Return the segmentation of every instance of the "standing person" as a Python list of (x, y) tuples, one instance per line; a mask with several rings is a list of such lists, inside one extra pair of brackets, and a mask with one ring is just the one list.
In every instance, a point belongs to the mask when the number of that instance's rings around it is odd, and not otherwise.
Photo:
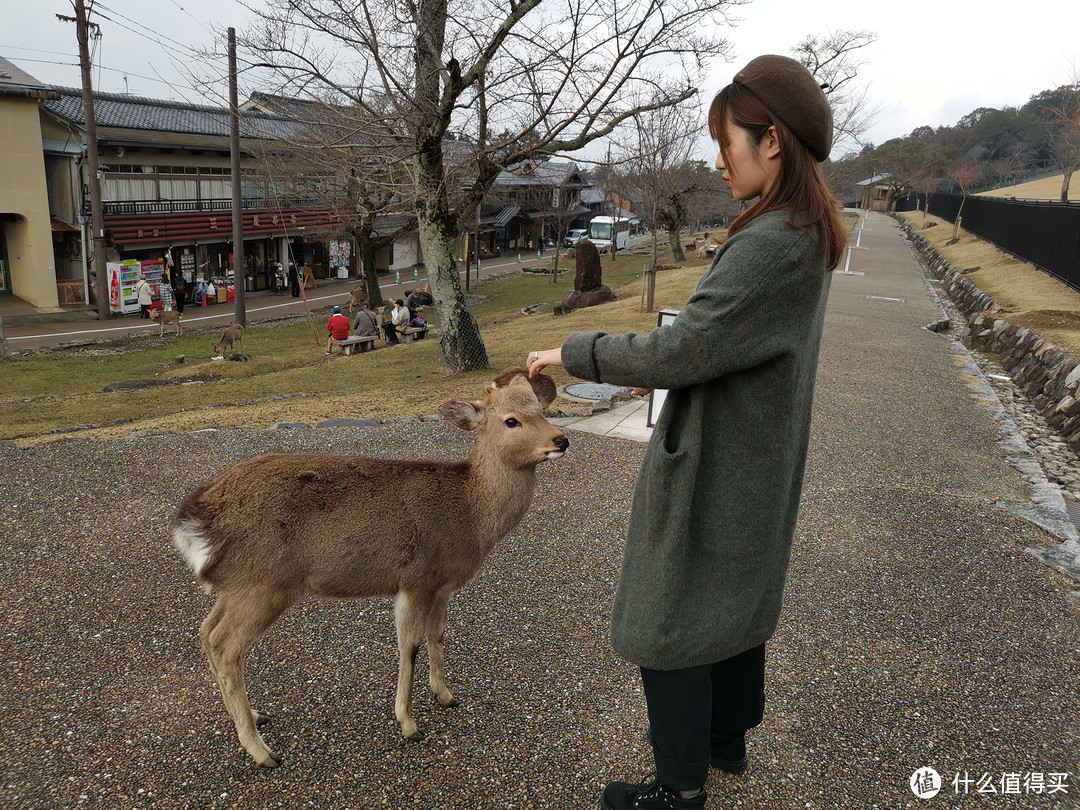
[(184, 310), (187, 292), (186, 282), (182, 272), (174, 272), (171, 280), (175, 305), (178, 312), (182, 315)]
[(342, 308), (338, 305), (333, 306), (333, 315), (328, 319), (327, 329), (329, 333), (327, 343), (327, 348), (325, 353), (328, 355), (332, 353), (332, 347), (335, 341), (345, 340), (349, 337), (350, 327), (349, 319), (342, 312)]
[(157, 292), (159, 300), (165, 310), (171, 310), (174, 306), (174, 301), (173, 288), (171, 280), (162, 279), (162, 282), (157, 285)]
[(681, 313), (672, 323), (643, 334), (573, 333), (559, 349), (530, 353), (527, 362), (531, 377), (547, 366), (563, 365), (575, 377), (645, 389), (669, 389), (635, 488), (623, 562), (611, 618), (611, 642), (617, 654), (641, 668), (657, 779), (649, 784), (609, 783), (600, 800), (605, 810), (704, 807), (709, 766), (740, 774), (748, 765), (744, 734), (763, 720), (765, 644), (777, 627), (793, 538), (809, 439), (814, 384), (830, 278), (846, 244), (846, 232), (818, 164), (829, 155), (833, 134), (830, 104), (811, 74), (795, 60), (773, 55), (754, 58), (712, 102), (708, 129), (721, 148), (716, 164), (736, 200), (756, 201), (731, 224), (729, 235)]
[(383, 327), (390, 345), (399, 345), (400, 341), (398, 337), (399, 332), (407, 326), (410, 320), (409, 311), (401, 298), (394, 301), (394, 306), (390, 320), (384, 322)]
[(152, 302), (152, 289), (144, 276), (140, 275), (135, 287), (135, 291), (140, 308), (140, 318), (150, 318), (150, 310)]
[(288, 268), (288, 274), (291, 296), (295, 298), (300, 297), (300, 288), (298, 271), (294, 262), (290, 261)]

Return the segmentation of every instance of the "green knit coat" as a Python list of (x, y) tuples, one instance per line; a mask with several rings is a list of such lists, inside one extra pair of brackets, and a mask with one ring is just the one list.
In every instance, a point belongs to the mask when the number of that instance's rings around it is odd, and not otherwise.
[(650, 669), (673, 670), (721, 661), (767, 641), (777, 626), (793, 540), (809, 439), (815, 377), (831, 273), (817, 254), (816, 233), (789, 227), (787, 212), (771, 212), (757, 218), (722, 246), (690, 299), (673, 323), (644, 334), (574, 333), (562, 346), (563, 365), (571, 375), (588, 380), (669, 390), (653, 432), (635, 488), (621, 573), (612, 614), (611, 640), (614, 650), (628, 661)]

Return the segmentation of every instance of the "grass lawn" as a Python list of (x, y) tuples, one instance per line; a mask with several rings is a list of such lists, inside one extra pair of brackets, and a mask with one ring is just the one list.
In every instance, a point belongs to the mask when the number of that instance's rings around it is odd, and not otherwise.
[[(156, 431), (238, 426), (265, 427), (277, 422), (314, 422), (337, 417), (378, 419), (434, 414), (447, 399), (476, 399), (496, 372), (510, 365), (521, 365), (529, 351), (557, 346), (571, 332), (591, 329), (644, 331), (654, 327), (657, 314), (641, 312), (643, 268), (649, 263), (650, 251), (643, 247), (603, 260), (604, 281), (616, 291), (617, 302), (556, 317), (552, 309), (573, 286), (573, 260), (561, 259), (557, 284), (547, 275), (520, 273), (471, 285), (473, 305), (492, 366), (491, 370), (458, 374), (444, 367), (436, 340), (430, 339), (395, 348), (383, 345), (375, 351), (349, 357), (324, 355), (326, 312), (316, 316), (315, 335), (306, 320), (251, 321), (242, 347), (250, 362), (211, 360), (211, 347), (222, 330), (191, 330), (183, 335), (145, 336), (74, 348), (54, 350), (0, 364), (0, 437), (26, 444), (67, 435), (103, 437), (128, 436), (139, 430)], [(678, 268), (660, 272), (654, 308), (682, 308), (708, 263), (692, 257)], [(549, 372), (559, 386), (571, 380), (560, 369)], [(670, 250), (661, 244), (661, 262), (670, 263)]]
[[(615, 290), (617, 301), (557, 317), (552, 310), (573, 286), (573, 260), (560, 260), (567, 268), (554, 284), (549, 275), (517, 273), (472, 284), (472, 300), (492, 369), (459, 374), (444, 367), (436, 339), (345, 357), (324, 355), (326, 313), (319, 313), (314, 329), (303, 319), (252, 321), (242, 347), (250, 362), (210, 361), (220, 330), (194, 330), (181, 336), (139, 337), (69, 349), (58, 349), (0, 364), (0, 437), (26, 444), (66, 436), (123, 437), (138, 431), (186, 431), (205, 427), (266, 426), (279, 422), (315, 422), (338, 417), (381, 419), (435, 414), (446, 399), (478, 399), (484, 386), (504, 367), (523, 364), (528, 351), (556, 347), (572, 332), (599, 329), (611, 332), (650, 330), (658, 316), (643, 311), (643, 269), (650, 263), (651, 246), (644, 245), (603, 261), (604, 281)], [(921, 231), (957, 269), (980, 267), (966, 276), (1001, 305), (1000, 316), (1036, 331), (1080, 359), (1080, 293), (963, 231), (957, 245), (945, 246), (952, 233), (951, 224), (915, 213), (906, 215), (917, 229), (932, 221), (938, 225)], [(690, 254), (687, 261), (657, 274), (654, 309), (682, 309), (708, 263)], [(548, 372), (559, 387), (572, 380), (560, 368)], [(658, 260), (671, 265), (670, 249), (662, 241)], [(134, 390), (105, 390), (137, 380)]]

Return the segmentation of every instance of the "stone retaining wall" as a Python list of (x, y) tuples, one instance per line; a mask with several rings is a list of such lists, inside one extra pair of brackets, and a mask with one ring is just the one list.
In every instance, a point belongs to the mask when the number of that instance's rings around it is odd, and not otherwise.
[(999, 356), (1001, 365), (1048, 423), (1074, 451), (1080, 452), (1080, 395), (1076, 392), (1080, 379), (1080, 364), (1055, 345), (1031, 330), (996, 317), (990, 313), (998, 308), (995, 302), (968, 280), (941, 256), (935, 247), (902, 216), (892, 214), (930, 273), (943, 282), (945, 291), (949, 298), (968, 319), (960, 338), (966, 347)]

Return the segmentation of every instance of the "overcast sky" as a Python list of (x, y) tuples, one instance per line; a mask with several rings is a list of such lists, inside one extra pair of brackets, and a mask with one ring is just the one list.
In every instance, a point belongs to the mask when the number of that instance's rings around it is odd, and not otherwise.
[[(867, 137), (875, 144), (910, 133), (918, 125), (951, 125), (977, 107), (1021, 106), (1033, 94), (1066, 83), (1080, 64), (1080, 0), (1052, 0), (1000, 6), (981, 0), (939, 0), (935, 2), (898, 4), (869, 0), (755, 0), (732, 11), (743, 20), (726, 33), (733, 46), (733, 62), (717, 64), (714, 78), (702, 90), (707, 102), (748, 60), (762, 53), (786, 53), (807, 34), (824, 35), (839, 29), (874, 31), (880, 39), (864, 52), (869, 61), (858, 77), (882, 111)], [(94, 89), (107, 92), (128, 92), (147, 97), (219, 104), (228, 94), (223, 81), (220, 99), (209, 99), (192, 91), (184, 75), (183, 63), (190, 60), (190, 48), (207, 47), (212, 39), (208, 19), (220, 26), (244, 27), (244, 10), (232, 0), (97, 0), (102, 36), (95, 60)], [(0, 54), (48, 85), (80, 86), (74, 25), (57, 20), (55, 14), (74, 15), (70, 0), (4, 0), (3, 24), (0, 28)]]

